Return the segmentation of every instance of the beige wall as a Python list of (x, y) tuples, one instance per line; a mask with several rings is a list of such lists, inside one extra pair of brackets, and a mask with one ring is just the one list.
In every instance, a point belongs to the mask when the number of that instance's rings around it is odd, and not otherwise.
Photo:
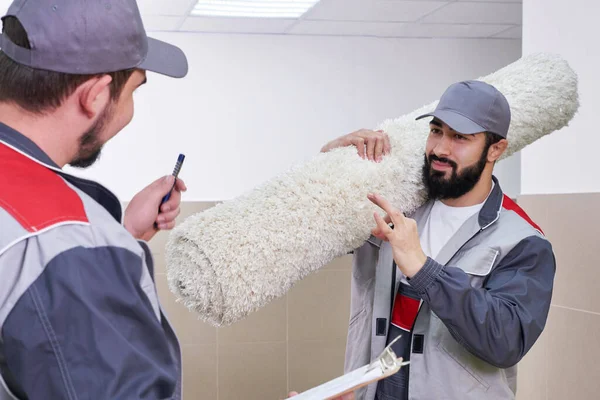
[(600, 2), (591, 0), (523, 0), (523, 53), (548, 52), (564, 57), (578, 75), (578, 91), (581, 105), (574, 119), (564, 128), (525, 148), (521, 155), (521, 193), (528, 195), (521, 198), (521, 202), (539, 222), (554, 245), (558, 263), (554, 295), (548, 324), (542, 339), (525, 361), (521, 377), (524, 394), (520, 399), (554, 399), (583, 400), (600, 398), (600, 339), (600, 258), (598, 250), (600, 246), (600, 184), (595, 161), (599, 141), (597, 131), (588, 128), (595, 125), (600, 104), (598, 71), (600, 67), (600, 57), (597, 51), (590, 54), (589, 48), (597, 47), (598, 32), (594, 22), (600, 13)]
[[(167, 234), (161, 232), (151, 243), (157, 265), (156, 279), (160, 297), (183, 345), (185, 399), (218, 399), (275, 400), (283, 398), (290, 389), (301, 391), (334, 377), (343, 372), (343, 359), (349, 308), (350, 282), (350, 257), (345, 257), (337, 260), (319, 272), (300, 282), (285, 296), (233, 326), (217, 329), (197, 320), (195, 315), (176, 302), (168, 289), (165, 275), (164, 246)], [(600, 231), (600, 215), (597, 211), (600, 194), (573, 194), (569, 195), (534, 195), (519, 197), (518, 202), (541, 227), (553, 244), (558, 265), (551, 311), (545, 332), (519, 366), (518, 400), (596, 399), (600, 390), (600, 346), (597, 339), (600, 335), (600, 291), (596, 289), (600, 279), (600, 257), (596, 249)], [(180, 220), (215, 204), (187, 202), (182, 205)]]
[[(175, 302), (175, 297), (168, 289), (165, 271), (164, 247), (168, 234), (162, 231), (150, 242), (156, 265), (156, 281), (160, 298), (168, 317), (174, 326), (182, 345), (184, 368), (184, 399), (231, 400), (235, 399), (254, 400), (276, 400), (285, 398), (289, 390), (302, 391), (342, 374), (349, 310), (351, 257), (341, 257), (317, 273), (301, 281), (286, 295), (234, 325), (218, 329), (200, 321), (182, 305)], [(215, 204), (205, 202), (184, 202), (178, 221)]]
[(546, 329), (539, 340), (520, 365), (518, 400), (591, 400), (600, 398), (600, 292), (597, 287), (600, 283), (600, 256), (598, 250), (600, 242), (600, 193), (589, 194), (523, 195), (518, 202), (540, 226), (553, 245), (557, 261), (557, 270), (551, 309)]

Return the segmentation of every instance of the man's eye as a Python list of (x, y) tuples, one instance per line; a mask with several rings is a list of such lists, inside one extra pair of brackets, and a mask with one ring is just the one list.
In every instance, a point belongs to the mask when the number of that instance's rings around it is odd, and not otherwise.
[(433, 134), (440, 134), (441, 132), (441, 130), (436, 128), (434, 128), (430, 130), (430, 133)]

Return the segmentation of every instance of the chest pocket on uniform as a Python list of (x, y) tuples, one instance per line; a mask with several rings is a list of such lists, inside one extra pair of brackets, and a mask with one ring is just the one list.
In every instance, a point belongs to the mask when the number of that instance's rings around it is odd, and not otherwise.
[(486, 277), (491, 271), (497, 258), (499, 251), (489, 247), (475, 247), (470, 249), (459, 252), (449, 264), (450, 266), (454, 266), (460, 268), (468, 274), (474, 277)]

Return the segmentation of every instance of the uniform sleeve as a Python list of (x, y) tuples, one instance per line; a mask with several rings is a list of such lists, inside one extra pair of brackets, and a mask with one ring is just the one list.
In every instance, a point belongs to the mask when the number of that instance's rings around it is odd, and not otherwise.
[(5, 321), (2, 332), (2, 352), (12, 381), (29, 400), (50, 399), (171, 399), (177, 389), (179, 376), (177, 357), (169, 343), (161, 322), (140, 282), (144, 265), (140, 257), (125, 249), (114, 247), (83, 248), (79, 247), (60, 254), (47, 265), (43, 272), (18, 300)]
[(550, 243), (542, 238), (534, 236), (523, 240), (509, 252), (493, 270), (486, 280), (482, 289), (470, 286), (470, 277), (462, 269), (455, 267), (443, 266), (429, 258), (426, 264), (410, 281), (411, 286), (420, 293), (423, 299), (443, 322), (457, 341), (473, 354), (491, 364), (501, 368), (507, 368), (516, 364), (531, 348), (544, 328), (550, 306), (555, 269), (555, 260)]

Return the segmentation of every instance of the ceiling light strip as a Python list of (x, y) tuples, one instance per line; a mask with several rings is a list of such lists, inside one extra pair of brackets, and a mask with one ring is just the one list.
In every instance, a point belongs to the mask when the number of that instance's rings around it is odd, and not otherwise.
[(191, 15), (214, 16), (249, 17), (267, 17), (296, 18), (300, 16), (317, 3), (319, 0), (311, 0), (289, 1), (280, 0), (270, 2), (262, 0), (253, 1), (253, 0), (246, 1), (234, 0), (200, 0), (193, 10)]
[(197, 7), (205, 5), (221, 5), (238, 7), (274, 7), (272, 6), (281, 7), (300, 7), (305, 8), (311, 6), (317, 2), (312, 0), (308, 1), (274, 1), (270, 2), (258, 1), (239, 1), (217, 0), (200, 0), (196, 6)]

